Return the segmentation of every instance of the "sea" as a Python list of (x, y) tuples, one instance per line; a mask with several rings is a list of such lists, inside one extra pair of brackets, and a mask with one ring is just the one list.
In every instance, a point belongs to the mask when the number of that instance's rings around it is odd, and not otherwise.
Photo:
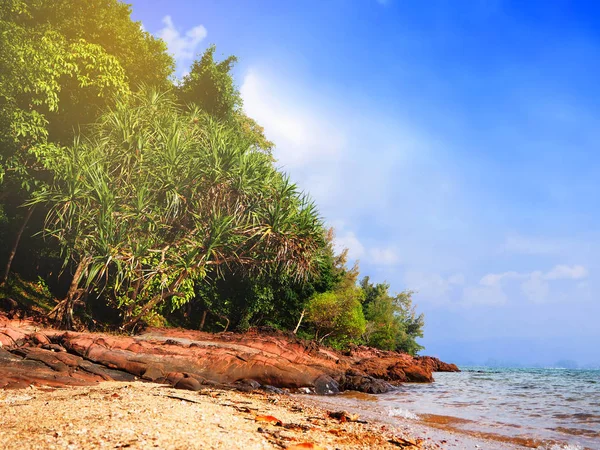
[[(390, 393), (363, 398), (359, 403), (372, 412), (403, 422), (409, 421), (452, 432), (507, 445), (511, 448), (529, 448), (555, 450), (578, 450), (589, 449), (600, 450), (600, 370), (541, 368), (529, 369), (515, 368), (461, 367), (461, 373), (434, 373), (435, 382), (428, 384), (405, 383), (397, 390)], [(477, 448), (486, 448), (480, 444)]]

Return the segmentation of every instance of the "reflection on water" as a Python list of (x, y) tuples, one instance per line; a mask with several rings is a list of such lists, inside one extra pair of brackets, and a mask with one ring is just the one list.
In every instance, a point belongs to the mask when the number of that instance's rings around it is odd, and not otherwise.
[(401, 409), (408, 413), (402, 417), (408, 417), (412, 414), (431, 425), (455, 429), (480, 436), (488, 435), (497, 440), (505, 437), (520, 445), (535, 448), (545, 442), (558, 442), (600, 450), (600, 370), (522, 369), (506, 369), (466, 368), (460, 373), (438, 373), (434, 384), (405, 384), (398, 391), (378, 396), (381, 406), (391, 411)]

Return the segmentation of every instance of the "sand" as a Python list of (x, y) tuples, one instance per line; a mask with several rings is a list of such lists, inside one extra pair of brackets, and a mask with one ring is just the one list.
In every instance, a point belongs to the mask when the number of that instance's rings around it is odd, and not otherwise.
[(96, 386), (53, 389), (35, 387), (19, 390), (0, 390), (0, 449), (94, 449), (98, 448), (165, 449), (252, 449), (311, 448), (336, 449), (434, 449), (445, 448), (443, 444), (419, 440), (394, 426), (371, 421), (367, 423), (345, 422), (329, 417), (326, 410), (285, 395), (240, 392), (208, 389), (197, 392), (179, 390), (159, 384), (136, 382), (105, 382)]

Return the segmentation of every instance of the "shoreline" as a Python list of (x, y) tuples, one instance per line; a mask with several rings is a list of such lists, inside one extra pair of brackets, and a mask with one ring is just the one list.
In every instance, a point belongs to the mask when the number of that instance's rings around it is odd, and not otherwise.
[[(313, 434), (325, 446), (308, 448), (444, 448), (506, 450), (521, 448), (564, 448), (551, 442), (462, 429), (457, 417), (422, 414), (418, 417), (402, 417), (402, 408), (398, 408), (400, 417), (391, 417), (384, 406), (369, 408), (375, 404), (365, 400), (380, 398), (374, 394), (390, 391), (400, 376), (431, 382), (433, 369), (456, 368), (430, 357), (413, 358), (407, 355), (359, 347), (345, 354), (285, 335), (253, 332), (243, 334), (225, 333), (217, 335), (183, 329), (151, 329), (137, 336), (112, 335), (104, 333), (76, 333), (38, 327), (36, 322), (3, 320), (0, 313), (0, 389), (1, 414), (6, 417), (21, 418), (29, 430), (45, 432), (37, 423), (48, 423), (50, 428), (80, 420), (69, 416), (68, 409), (95, 410), (94, 422), (100, 417), (109, 422), (113, 418), (84, 400), (91, 394), (109, 410), (119, 404), (123, 418), (138, 423), (119, 399), (126, 393), (128, 401), (139, 400), (134, 408), (146, 415), (141, 428), (156, 419), (147, 409), (159, 400), (163, 409), (173, 407), (173, 400), (208, 406), (217, 416), (252, 421), (255, 415), (273, 416), (280, 425), (269, 423), (244, 429), (248, 440), (259, 442), (253, 448), (287, 448), (286, 433), (296, 440)], [(65, 417), (50, 422), (44, 415), (31, 423), (30, 416), (38, 415), (37, 409), (46, 410), (50, 402), (58, 410), (66, 410)], [(327, 412), (347, 411), (349, 418), (357, 416), (369, 423), (345, 422), (327, 416)], [(184, 410), (164, 424), (159, 420), (150, 428), (176, 430)], [(238, 405), (208, 405), (212, 398), (237, 398)], [(4, 427), (5, 418), (0, 424), (0, 448), (11, 448)], [(10, 422), (17, 438), (25, 432), (18, 420)], [(315, 409), (311, 420), (299, 413), (304, 408)], [(250, 400), (256, 403), (255, 412), (242, 405)], [(60, 429), (76, 442), (78, 436), (68, 429)], [(340, 395), (306, 395), (303, 391), (324, 394), (335, 393), (344, 390)], [(22, 413), (33, 404), (38, 406), (30, 415)], [(184, 435), (185, 447), (171, 446), (166, 448), (193, 448)], [(102, 448), (101, 439), (97, 439), (89, 448)], [(255, 437), (257, 428), (263, 429), (262, 442)], [(21, 405), (15, 392), (20, 392), (27, 400)], [(53, 442), (37, 443), (32, 448), (44, 448)], [(332, 433), (346, 440), (330, 442)], [(355, 446), (371, 440), (377, 444), (360, 447)], [(132, 443), (118, 441), (115, 445), (131, 447)], [(55, 414), (53, 409), (46, 411), (47, 416)], [(356, 428), (346, 431), (338, 426)], [(20, 408), (11, 408), (16, 401)], [(285, 404), (290, 408), (276, 409)]]
[[(427, 420), (421, 415), (410, 418), (391, 414), (382, 407), (377, 407), (378, 396), (354, 392), (348, 392), (333, 396), (295, 395), (303, 403), (327, 409), (344, 409), (357, 413), (369, 421), (385, 424), (404, 430), (411, 435), (416, 435), (425, 440), (439, 444), (439, 448), (448, 449), (473, 450), (483, 449), (490, 450), (512, 450), (538, 448), (538, 446), (522, 445), (522, 441), (501, 435), (471, 433), (466, 430)], [(456, 417), (446, 417), (451, 421)], [(371, 403), (374, 407), (368, 407)]]
[(264, 449), (298, 448), (335, 449), (375, 448), (380, 449), (470, 449), (483, 448), (492, 450), (518, 448), (438, 430), (404, 420), (389, 421), (363, 416), (357, 422), (340, 420), (328, 416), (328, 411), (340, 411), (326, 407), (326, 397), (241, 392), (209, 388), (194, 392), (177, 389), (160, 384), (136, 381), (132, 382), (103, 382), (94, 386), (56, 388), (38, 387), (0, 391), (0, 447), (7, 449), (118, 448), (186, 448), (219, 449), (223, 448)]

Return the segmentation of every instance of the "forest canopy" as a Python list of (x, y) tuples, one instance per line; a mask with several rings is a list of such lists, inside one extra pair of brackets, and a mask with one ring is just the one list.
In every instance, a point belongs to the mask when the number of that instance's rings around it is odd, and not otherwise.
[(326, 228), (314, 202), (278, 168), (272, 154), (275, 144), (268, 140), (261, 126), (245, 114), (241, 96), (232, 74), (236, 56), (218, 58), (215, 45), (205, 49), (182, 80), (173, 78), (174, 63), (165, 43), (131, 20), (131, 7), (117, 0), (7, 0), (0, 5), (0, 279), (2, 295), (29, 302), (33, 291), (45, 314), (63, 328), (131, 330), (147, 325), (181, 326), (216, 331), (266, 326), (287, 331), (341, 348), (355, 343), (416, 354), (422, 347), (415, 340), (423, 335), (423, 316), (415, 313), (411, 290), (394, 295), (386, 283), (373, 284), (367, 276), (360, 280), (358, 266), (348, 268), (346, 252), (335, 253), (333, 231)]

